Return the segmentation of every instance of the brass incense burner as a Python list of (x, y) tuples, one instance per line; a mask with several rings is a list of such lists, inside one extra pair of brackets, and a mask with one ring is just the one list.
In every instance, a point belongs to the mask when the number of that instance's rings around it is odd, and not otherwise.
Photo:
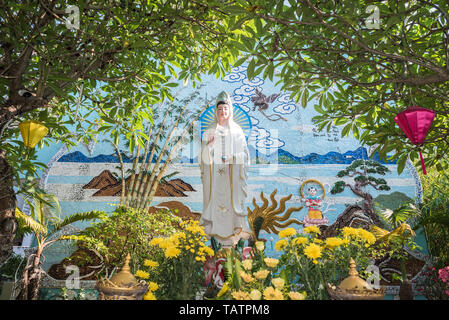
[(148, 286), (145, 281), (141, 280), (142, 281), (138, 282), (135, 277), (131, 274), (129, 265), (130, 259), (130, 255), (128, 254), (125, 260), (124, 266), (123, 266), (121, 271), (115, 274), (109, 279), (108, 278), (98, 280), (94, 288), (99, 291), (98, 300), (142, 300), (143, 295), (147, 292)]
[(327, 288), (329, 295), (332, 300), (383, 300), (385, 295), (385, 288), (376, 289), (370, 286), (366, 281), (359, 277), (356, 269), (356, 265), (354, 260), (350, 258), (349, 276), (342, 281), (337, 287), (328, 285)]

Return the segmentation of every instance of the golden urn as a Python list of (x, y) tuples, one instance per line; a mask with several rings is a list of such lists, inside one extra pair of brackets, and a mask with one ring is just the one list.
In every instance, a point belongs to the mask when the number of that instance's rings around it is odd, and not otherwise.
[(349, 276), (342, 281), (339, 286), (332, 286), (328, 284), (327, 289), (329, 295), (332, 300), (383, 300), (385, 295), (385, 288), (375, 289), (364, 280), (358, 276), (355, 262), (351, 256), (350, 261)]
[(138, 282), (135, 277), (131, 274), (129, 265), (130, 259), (130, 255), (128, 254), (125, 260), (124, 266), (123, 266), (121, 271), (115, 274), (109, 279), (106, 278), (98, 280), (94, 288), (99, 291), (98, 300), (142, 300), (143, 296), (148, 290), (148, 286), (145, 281), (141, 280), (142, 281)]

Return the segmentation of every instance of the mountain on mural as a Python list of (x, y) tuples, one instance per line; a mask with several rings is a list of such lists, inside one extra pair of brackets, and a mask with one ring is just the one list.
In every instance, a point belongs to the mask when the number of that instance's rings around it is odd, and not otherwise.
[[(296, 156), (287, 151), (282, 149), (283, 148), (278, 149), (278, 163), (283, 164), (350, 164), (357, 159), (368, 159), (368, 153), (365, 147), (360, 147), (355, 150), (342, 153), (332, 151), (322, 155), (315, 153), (311, 153), (301, 157)], [(63, 156), (57, 161), (62, 162), (100, 163), (119, 163), (119, 159), (115, 154), (107, 155), (102, 154), (94, 157), (87, 157), (81, 151), (76, 151)], [(249, 145), (249, 150), (252, 163), (256, 163), (255, 159), (258, 158), (258, 163), (266, 163), (270, 162), (270, 157), (266, 157), (260, 152), (257, 153), (255, 148)], [(190, 158), (184, 156), (178, 161), (174, 161), (177, 163), (198, 163), (198, 157)], [(123, 155), (123, 163), (131, 163), (133, 160)], [(385, 164), (385, 160), (381, 162), (377, 153), (371, 159)], [(388, 164), (395, 164), (396, 160), (394, 161), (388, 161)], [(154, 158), (152, 162), (156, 162)]]
[[(87, 184), (82, 187), (84, 189), (100, 189), (91, 196), (120, 196), (122, 189), (122, 183), (108, 170), (103, 170), (99, 175), (95, 177)], [(181, 179), (178, 178), (163, 182), (158, 185), (155, 196), (168, 197), (187, 197), (187, 195), (183, 192), (196, 191), (192, 186)], [(127, 177), (125, 180), (126, 192), (128, 188), (131, 181), (131, 177)]]

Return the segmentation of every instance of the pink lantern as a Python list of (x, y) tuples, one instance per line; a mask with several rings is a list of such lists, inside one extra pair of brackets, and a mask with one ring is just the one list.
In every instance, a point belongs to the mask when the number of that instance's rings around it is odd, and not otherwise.
[[(422, 145), (426, 137), (435, 116), (435, 112), (431, 110), (417, 106), (413, 106), (408, 108), (397, 115), (394, 120), (405, 134), (409, 138), (413, 144), (418, 145)], [(423, 174), (425, 175), (427, 174), (424, 162), (421, 151), (419, 148), (419, 152)]]

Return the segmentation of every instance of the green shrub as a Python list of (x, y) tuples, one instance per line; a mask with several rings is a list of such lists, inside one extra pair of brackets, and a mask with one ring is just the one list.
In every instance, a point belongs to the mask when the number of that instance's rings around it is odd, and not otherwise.
[[(111, 216), (104, 217), (100, 222), (86, 228), (79, 235), (70, 237), (77, 241), (78, 247), (82, 249), (94, 250), (103, 258), (103, 266), (102, 270), (98, 275), (104, 276), (105, 274), (110, 275), (114, 268), (122, 265), (127, 254), (130, 253), (131, 257), (130, 267), (132, 272), (135, 272), (145, 259), (151, 256), (151, 247), (147, 244), (155, 237), (160, 237), (169, 236), (175, 233), (179, 227), (181, 219), (173, 215), (169, 210), (163, 209), (151, 214), (129, 207), (120, 206), (115, 209)], [(84, 263), (81, 261), (77, 261), (76, 264)]]

